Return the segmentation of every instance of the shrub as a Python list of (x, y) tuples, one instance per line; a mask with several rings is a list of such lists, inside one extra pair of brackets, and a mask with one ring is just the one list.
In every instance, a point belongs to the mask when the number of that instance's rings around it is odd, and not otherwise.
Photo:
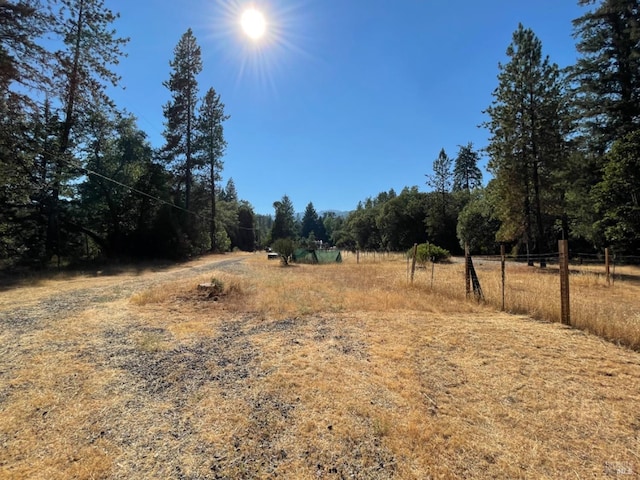
[[(423, 243), (418, 245), (417, 252), (417, 262), (423, 264), (427, 263), (428, 261), (432, 261), (435, 263), (441, 262), (449, 259), (451, 255), (449, 251), (436, 245), (427, 243)], [(413, 255), (413, 247), (406, 253), (410, 259)]]
[(283, 265), (288, 265), (290, 258), (293, 254), (295, 246), (293, 240), (286, 238), (281, 239), (277, 239), (272, 245), (272, 249), (280, 255), (281, 259)]

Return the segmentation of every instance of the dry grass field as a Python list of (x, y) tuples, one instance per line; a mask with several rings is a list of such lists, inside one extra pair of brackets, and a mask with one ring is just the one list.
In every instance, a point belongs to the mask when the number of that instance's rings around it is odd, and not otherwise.
[[(499, 267), (489, 263), (476, 265), (488, 303), (465, 300), (461, 264), (436, 265), (419, 271), (410, 286), (405, 260), (399, 256), (356, 259), (348, 254), (342, 264), (322, 266), (296, 265), (284, 268), (260, 254), (208, 257), (177, 267), (32, 280), (0, 290), (0, 479), (288, 479), (571, 478), (640, 478), (640, 353), (584, 331), (541, 320), (556, 314), (557, 275), (509, 266), (507, 310), (531, 315), (499, 313)], [(629, 280), (606, 286), (595, 274), (572, 275), (573, 318), (584, 328), (631, 339), (621, 343), (637, 346), (640, 285)], [(213, 280), (224, 286), (222, 295), (209, 296), (195, 286)]]

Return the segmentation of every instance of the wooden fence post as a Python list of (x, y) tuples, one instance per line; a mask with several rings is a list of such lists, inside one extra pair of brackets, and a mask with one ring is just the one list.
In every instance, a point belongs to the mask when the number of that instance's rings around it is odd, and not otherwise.
[(411, 271), (411, 282), (413, 285), (417, 256), (417, 248), (418, 244), (416, 242), (414, 245), (413, 251), (413, 255)]
[(560, 279), (561, 309), (561, 323), (567, 325), (571, 325), (570, 316), (570, 305), (569, 282), (569, 261), (568, 240), (559, 240), (559, 257)]
[(469, 264), (470, 256), (468, 243), (465, 243), (465, 280), (466, 294), (466, 298), (470, 298), (471, 288), (471, 280)]
[(356, 249), (356, 263), (359, 264), (360, 254), (359, 248), (357, 251)]
[(431, 257), (431, 262), (432, 266), (431, 273), (431, 289), (433, 289), (435, 265), (435, 260), (434, 262), (435, 257)]
[(609, 253), (609, 249), (605, 247), (605, 267), (606, 279), (607, 285), (610, 285), (610, 266)]
[(500, 248), (501, 252), (501, 278), (502, 300), (502, 309), (500, 310), (504, 311), (505, 309), (505, 252), (505, 245), (502, 243)]

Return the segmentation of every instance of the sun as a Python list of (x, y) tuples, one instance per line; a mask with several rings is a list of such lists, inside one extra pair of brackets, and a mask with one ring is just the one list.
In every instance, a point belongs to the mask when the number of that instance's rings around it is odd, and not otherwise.
[(265, 34), (266, 28), (266, 22), (264, 17), (261, 12), (253, 8), (249, 8), (243, 12), (241, 19), (241, 25), (244, 31), (251, 39), (256, 40), (260, 39)]

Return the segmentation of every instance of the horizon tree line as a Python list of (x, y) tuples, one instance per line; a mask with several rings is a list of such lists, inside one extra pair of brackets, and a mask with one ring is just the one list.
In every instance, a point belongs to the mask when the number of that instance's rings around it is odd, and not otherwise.
[[(569, 238), (578, 247), (596, 252), (608, 245), (621, 254), (636, 254), (640, 248), (640, 12), (639, 0), (577, 0), (587, 11), (573, 22), (578, 58), (575, 65), (562, 69), (543, 53), (542, 42), (531, 29), (519, 24), (506, 51), (506, 62), (498, 65), (497, 83), (484, 125), (490, 135), (487, 147), (477, 150), (469, 143), (460, 147), (454, 160), (442, 148), (425, 183), (432, 190), (422, 193), (416, 186), (403, 188), (399, 195), (392, 189), (361, 201), (347, 217), (318, 213), (309, 201), (300, 221), (292, 217), (293, 205), (286, 195), (274, 203), (274, 216), (256, 215), (250, 203), (239, 199), (232, 179), (221, 187), (225, 148), (224, 123), (228, 118), (221, 97), (212, 86), (201, 95), (197, 78), (203, 68), (201, 50), (191, 28), (182, 35), (174, 49), (165, 86), (170, 98), (164, 106), (164, 145), (154, 149), (132, 115), (118, 108), (107, 95), (107, 88), (122, 82), (113, 69), (124, 55), (128, 39), (118, 36), (113, 26), (118, 17), (102, 0), (13, 0), (0, 3), (0, 263), (4, 266), (22, 264), (37, 266), (97, 258), (186, 257), (207, 251), (260, 248), (279, 238), (312, 239), (347, 248), (401, 250), (426, 240), (457, 253), (466, 241), (477, 251), (495, 252), (499, 241), (510, 244), (514, 251), (542, 255), (553, 250), (557, 238)], [(486, 154), (491, 178), (484, 187), (478, 161)], [(46, 36), (60, 39), (55, 50), (43, 41)]]

